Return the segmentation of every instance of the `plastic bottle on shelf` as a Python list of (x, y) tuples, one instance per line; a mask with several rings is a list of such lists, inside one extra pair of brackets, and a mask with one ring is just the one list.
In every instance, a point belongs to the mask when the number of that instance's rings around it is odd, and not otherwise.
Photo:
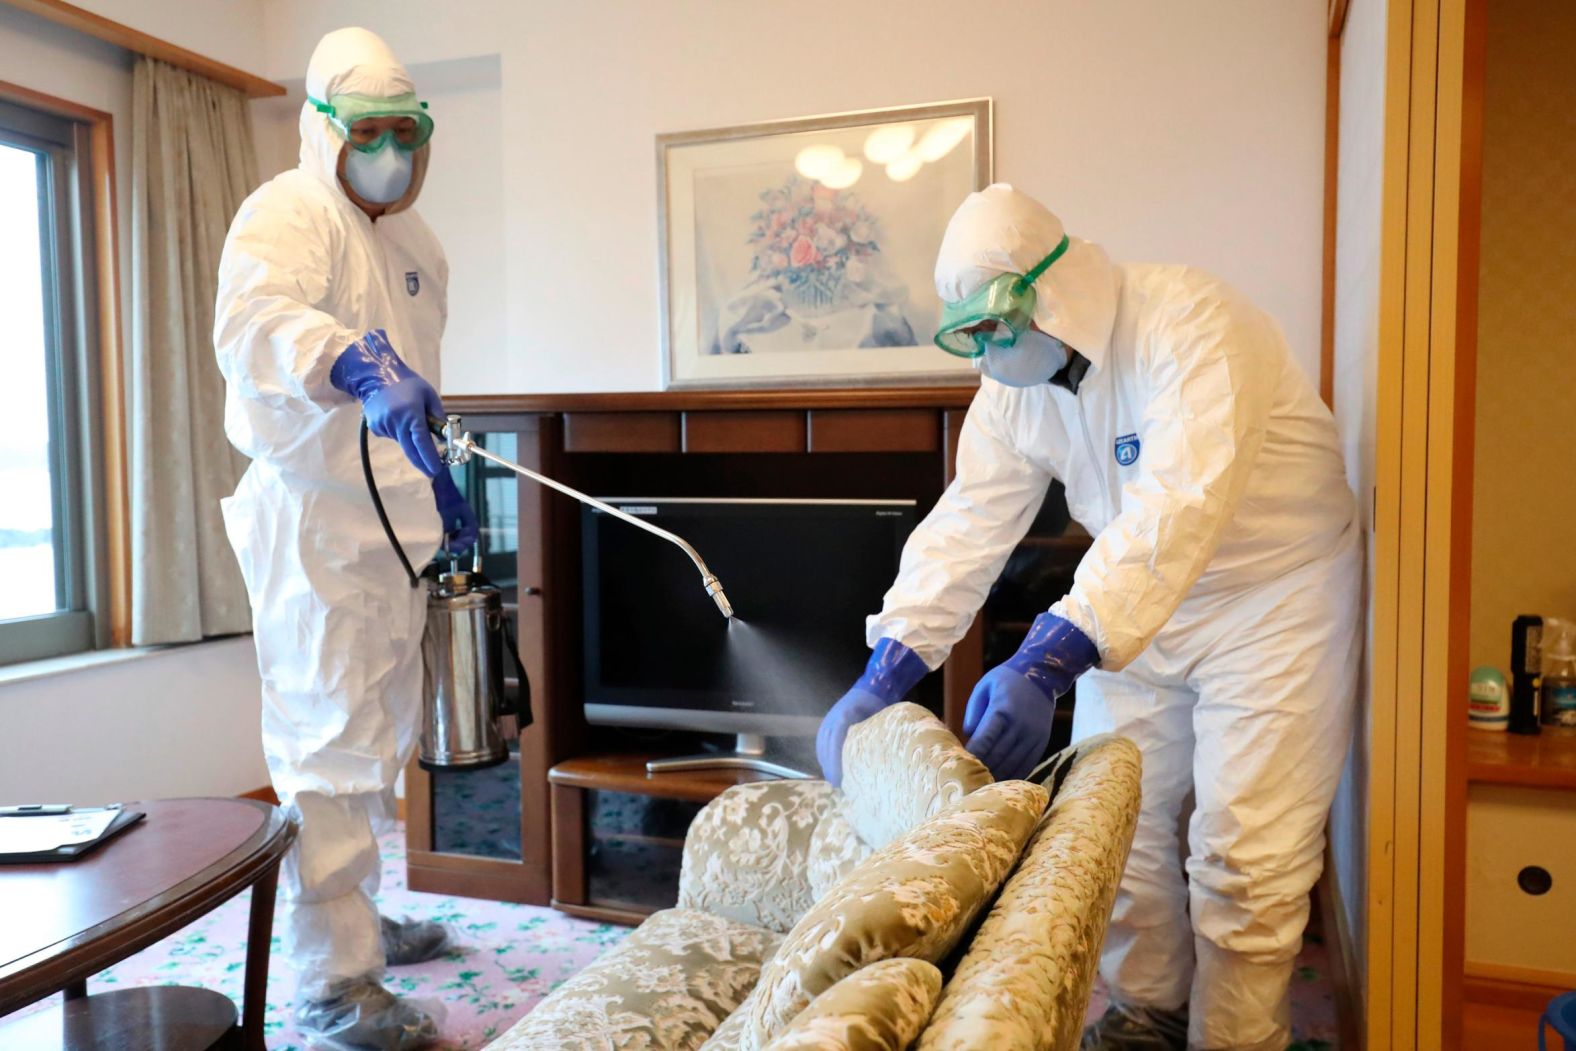
[(1473, 728), (1503, 732), (1508, 728), (1510, 708), (1510, 693), (1504, 676), (1498, 669), (1484, 666), (1474, 669), (1471, 674), (1469, 689), (1469, 721)]
[(1540, 700), (1541, 721), (1544, 725), (1576, 729), (1576, 622), (1553, 618), (1545, 618), (1542, 651), (1542, 694)]

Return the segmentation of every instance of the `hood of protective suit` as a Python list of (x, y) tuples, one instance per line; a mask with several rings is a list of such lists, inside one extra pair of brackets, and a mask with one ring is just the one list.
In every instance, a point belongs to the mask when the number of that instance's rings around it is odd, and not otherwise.
[[(359, 27), (348, 27), (327, 33), (317, 45), (309, 61), (305, 87), (309, 99), (329, 100), (337, 94), (355, 94), (381, 98), (411, 93), (416, 89), (410, 75), (385, 42), (373, 32)], [(324, 114), (319, 113), (310, 101), (303, 104), (299, 120), (300, 137), (299, 167), (344, 194), (345, 189), (338, 176), (338, 165), (346, 143)], [(405, 194), (385, 208), (383, 215), (393, 214), (410, 207), (420, 193), (430, 153), (430, 143), (413, 152), (412, 180)]]
[[(1003, 273), (1026, 274), (1058, 245), (1066, 232), (1060, 220), (1039, 202), (1004, 182), (969, 195), (951, 218), (943, 238), (934, 273), (936, 291), (943, 301), (957, 303)], [(1116, 314), (1118, 274), (1103, 249), (1092, 243), (1071, 236), (1068, 250), (1037, 279), (1034, 321), (1038, 327), (1087, 358), (1096, 369), (1104, 364)]]

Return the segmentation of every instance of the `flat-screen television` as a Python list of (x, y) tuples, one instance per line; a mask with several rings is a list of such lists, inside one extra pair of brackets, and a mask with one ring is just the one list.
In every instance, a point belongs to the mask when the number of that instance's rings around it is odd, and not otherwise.
[(917, 519), (913, 501), (752, 500), (607, 498), (606, 503), (645, 518), (692, 543), (722, 584), (737, 616), (731, 622), (719, 613), (693, 564), (679, 547), (588, 506), (583, 508), (584, 692), (586, 718), (594, 724), (681, 729), (730, 734), (813, 735), (824, 713), (860, 675), (870, 654), (865, 642), (865, 617), (877, 611), (896, 574), (902, 547)]

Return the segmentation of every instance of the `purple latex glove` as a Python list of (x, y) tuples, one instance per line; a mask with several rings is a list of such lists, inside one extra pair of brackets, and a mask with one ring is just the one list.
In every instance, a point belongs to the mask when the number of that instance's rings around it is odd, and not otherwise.
[(850, 727), (901, 700), (929, 672), (924, 661), (904, 644), (884, 637), (876, 643), (864, 673), (824, 717), (817, 734), (817, 757), (826, 780), (835, 786), (841, 784), (843, 743)]
[(444, 469), (432, 478), (432, 486), (437, 510), (442, 521), (445, 535), (444, 547), (450, 554), (461, 555), (475, 545), (479, 537), (479, 525), (475, 512), (460, 492), (448, 470)]
[(1008, 661), (986, 673), (974, 688), (966, 708), (963, 729), (968, 738), (966, 748), (985, 763), (997, 780), (1019, 779), (1033, 770), (1049, 742), (1056, 701), (1082, 673), (1098, 663), (1098, 650), (1084, 633), (1065, 619), (1046, 612), (1038, 617), (1018, 651)]
[(390, 343), (383, 329), (368, 332), (341, 352), (330, 370), (330, 383), (336, 388), (357, 398), (362, 404), (368, 428), (373, 434), (398, 441), (411, 463), (429, 477), (434, 477), (445, 467), (429, 429), (429, 418), (443, 419), (445, 414), (439, 395), (428, 382), (403, 362)]

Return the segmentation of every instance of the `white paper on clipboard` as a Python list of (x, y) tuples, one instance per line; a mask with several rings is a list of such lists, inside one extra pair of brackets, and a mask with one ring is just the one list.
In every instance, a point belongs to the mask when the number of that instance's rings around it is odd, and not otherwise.
[(121, 812), (119, 807), (78, 811), (57, 815), (0, 816), (0, 854), (31, 853), (91, 842), (99, 838)]

